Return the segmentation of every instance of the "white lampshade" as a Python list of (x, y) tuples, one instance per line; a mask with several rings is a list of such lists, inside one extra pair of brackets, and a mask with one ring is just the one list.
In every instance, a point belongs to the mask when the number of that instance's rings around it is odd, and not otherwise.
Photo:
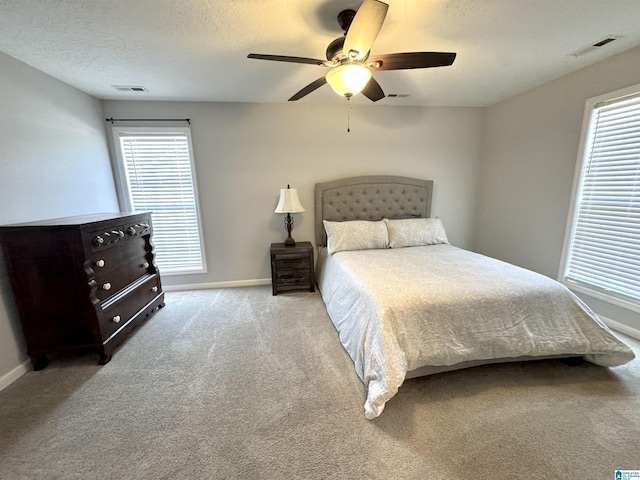
[(280, 195), (279, 202), (274, 212), (275, 213), (297, 213), (305, 211), (304, 207), (300, 203), (296, 189), (286, 188), (288, 189), (280, 189)]
[(361, 92), (371, 78), (371, 71), (365, 66), (358, 64), (343, 64), (332, 69), (326, 74), (326, 79), (334, 91), (340, 95), (349, 97)]

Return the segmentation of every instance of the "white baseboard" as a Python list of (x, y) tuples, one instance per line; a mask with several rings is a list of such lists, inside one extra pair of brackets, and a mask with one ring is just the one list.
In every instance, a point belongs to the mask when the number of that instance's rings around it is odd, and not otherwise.
[(27, 360), (16, 367), (1, 377), (0, 378), (0, 391), (7, 387), (12, 383), (19, 378), (24, 374), (31, 370), (31, 365), (29, 360)]
[(173, 291), (180, 291), (206, 289), (227, 288), (266, 285), (271, 285), (271, 278), (266, 279), (257, 279), (237, 281), (214, 282), (193, 284), (171, 285), (163, 285), (163, 290), (168, 292)]
[(611, 319), (603, 316), (599, 315), (603, 322), (612, 329), (637, 340), (640, 340), (640, 330), (634, 328)]

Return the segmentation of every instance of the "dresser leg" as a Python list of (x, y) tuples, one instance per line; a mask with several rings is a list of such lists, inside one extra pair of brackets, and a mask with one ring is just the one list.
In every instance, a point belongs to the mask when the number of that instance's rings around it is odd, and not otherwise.
[(32, 365), (34, 371), (38, 371), (44, 369), (48, 364), (48, 360), (46, 356), (47, 355), (34, 355), (36, 356), (31, 356), (30, 358)]
[(111, 354), (104, 353), (100, 354), (98, 365), (104, 365), (108, 363), (111, 360), (112, 356)]

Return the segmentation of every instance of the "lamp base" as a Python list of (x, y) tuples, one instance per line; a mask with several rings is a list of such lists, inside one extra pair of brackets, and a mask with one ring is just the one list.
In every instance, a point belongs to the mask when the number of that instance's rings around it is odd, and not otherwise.
[(287, 247), (291, 247), (295, 246), (295, 242), (291, 235), (291, 232), (293, 228), (294, 223), (293, 219), (290, 214), (291, 213), (287, 213), (287, 215), (284, 220), (285, 226), (288, 236), (284, 243), (286, 248)]

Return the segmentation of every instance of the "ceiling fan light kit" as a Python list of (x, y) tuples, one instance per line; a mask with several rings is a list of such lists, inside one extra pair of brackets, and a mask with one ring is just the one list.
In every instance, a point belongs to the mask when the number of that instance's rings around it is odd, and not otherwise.
[(360, 64), (347, 63), (334, 68), (327, 73), (326, 80), (334, 91), (339, 95), (349, 98), (361, 92), (370, 80), (372, 75), (370, 70), (366, 67)]
[(247, 58), (284, 62), (308, 64), (330, 68), (329, 72), (303, 88), (292, 96), (288, 101), (296, 101), (328, 83), (336, 93), (349, 99), (360, 92), (371, 101), (375, 102), (385, 97), (382, 88), (372, 76), (373, 71), (415, 69), (448, 66), (452, 64), (456, 57), (456, 53), (430, 52), (411, 52), (376, 55), (369, 58), (371, 49), (383, 25), (389, 5), (378, 0), (364, 0), (357, 12), (350, 10), (342, 10), (337, 17), (338, 23), (345, 32), (344, 36), (332, 41), (326, 51), (327, 61), (313, 58), (251, 53)]

